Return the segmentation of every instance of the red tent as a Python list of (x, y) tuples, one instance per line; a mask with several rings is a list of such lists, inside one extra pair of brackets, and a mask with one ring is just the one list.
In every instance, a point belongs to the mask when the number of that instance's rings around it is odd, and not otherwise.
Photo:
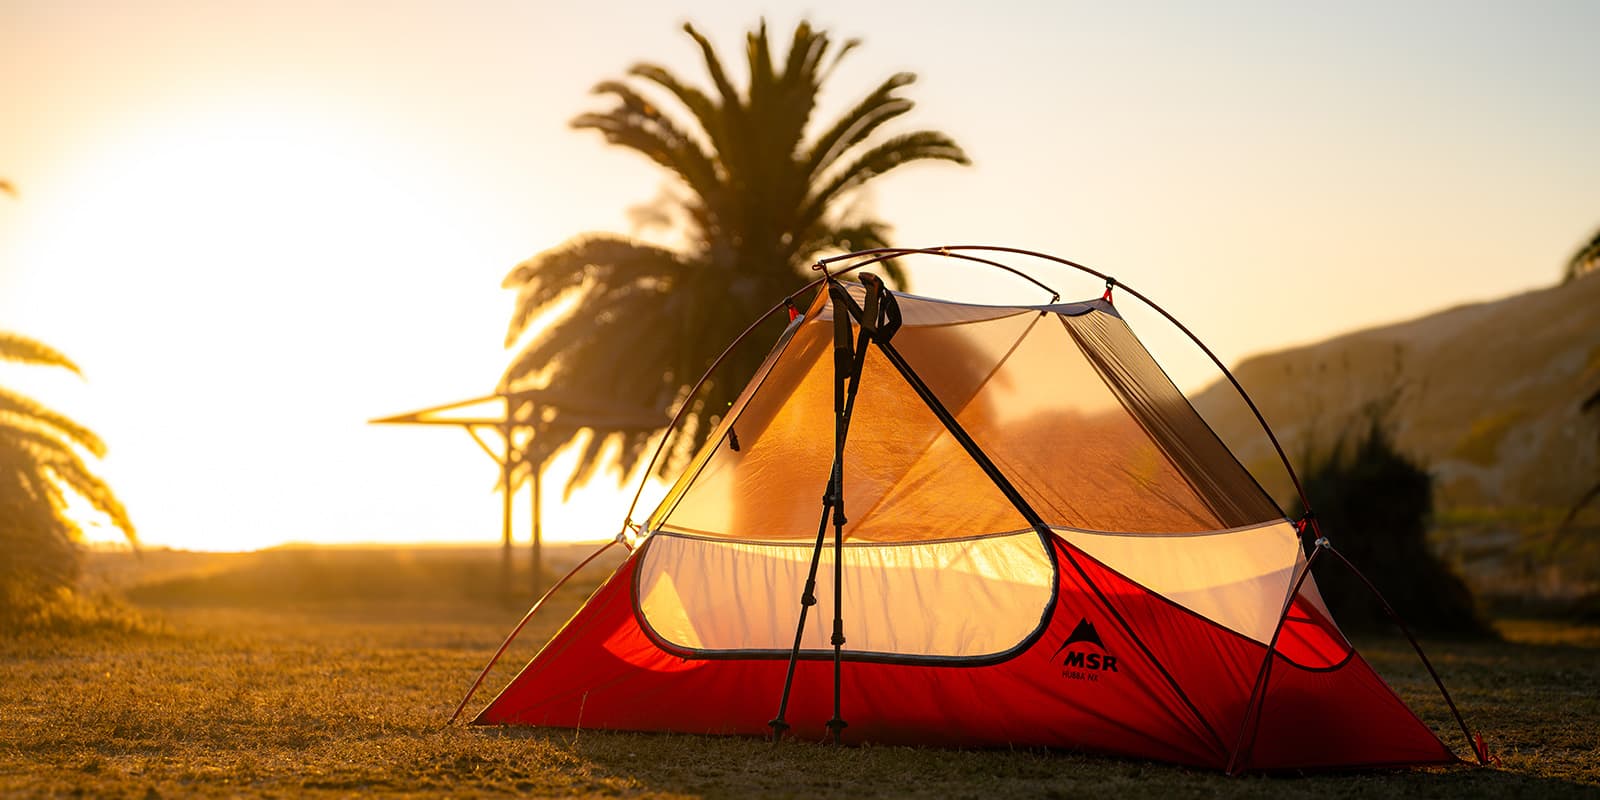
[(1233, 771), (1452, 763), (1458, 759), (1350, 646), (1320, 599), (1309, 564), (1338, 554), (1300, 522), (1290, 521), (1204, 422), (1135, 337), (1107, 295), (1095, 301), (1024, 306), (973, 305), (890, 293), (868, 275), (860, 285), (831, 278), (805, 314), (795, 315), (757, 374), (646, 523), (633, 553), (566, 626), (476, 718), (474, 723), (835, 738), (843, 741), (964, 746), (1045, 746), (1116, 754)]

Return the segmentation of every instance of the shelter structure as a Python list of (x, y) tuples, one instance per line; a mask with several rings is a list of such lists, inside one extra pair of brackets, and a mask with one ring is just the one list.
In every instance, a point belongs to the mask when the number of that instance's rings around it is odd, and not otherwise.
[(553, 389), (541, 389), (501, 390), (496, 393), (370, 420), (368, 424), (390, 424), (452, 426), (462, 428), (500, 468), (499, 486), (502, 498), (502, 589), (509, 592), (512, 552), (513, 507), (517, 481), (525, 477), (530, 487), (532, 593), (537, 598), (543, 593), (542, 514), (542, 476), (552, 452), (541, 444), (555, 429), (602, 428), (657, 430), (667, 422), (666, 416)]
[[(870, 251), (814, 284), (819, 290), (803, 314), (797, 311), (750, 383), (653, 512), (619, 536), (633, 551), (581, 609), (473, 721), (481, 725), (536, 725), (962, 746), (1044, 746), (1148, 758), (1230, 771), (1445, 764), (1458, 758), (1359, 655), (1334, 623), (1311, 575), (1313, 563), (1344, 559), (1308, 518), (1291, 521), (1241, 465), (1139, 342), (1114, 306), (1112, 279), (1099, 299), (1014, 306), (977, 305), (889, 292), (869, 273), (849, 285), (839, 275), (886, 257), (930, 251)], [(973, 253), (997, 248), (950, 248), (931, 252), (1000, 266)]]

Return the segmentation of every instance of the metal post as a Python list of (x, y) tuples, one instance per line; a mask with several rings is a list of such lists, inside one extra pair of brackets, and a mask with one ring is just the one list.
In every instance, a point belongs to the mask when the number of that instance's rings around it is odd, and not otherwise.
[(541, 515), (542, 493), (542, 471), (543, 463), (531, 463), (531, 477), (532, 538), (531, 547), (532, 585), (532, 597), (540, 597), (543, 590), (542, 555), (542, 526)]
[(513, 499), (512, 478), (514, 453), (508, 407), (507, 418), (500, 428), (505, 445), (502, 460), (502, 552), (501, 593), (503, 598), (509, 601), (511, 593), (512, 549), (512, 503)]

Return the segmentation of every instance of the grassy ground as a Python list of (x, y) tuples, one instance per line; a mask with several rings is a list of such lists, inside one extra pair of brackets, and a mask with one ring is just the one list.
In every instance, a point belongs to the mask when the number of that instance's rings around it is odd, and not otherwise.
[[(1600, 752), (1594, 739), (1600, 716), (1600, 629), (1539, 622), (1504, 623), (1507, 643), (1433, 643), (1429, 649), (1474, 725), (1484, 730), (1504, 761), (1499, 767), (1236, 779), (1152, 763), (1043, 751), (959, 751), (872, 747), (845, 748), (741, 739), (567, 731), (494, 731), (442, 726), (460, 694), (519, 614), (491, 600), (499, 574), (491, 554), (445, 551), (311, 551), (220, 557), (153, 555), (142, 564), (101, 558), (97, 569), (153, 621), (145, 630), (10, 637), (0, 647), (0, 796), (79, 795), (98, 797), (432, 795), (723, 797), (828, 795), (987, 798), (1117, 796), (1600, 796)], [(1361, 642), (1364, 653), (1453, 745), (1460, 745), (1425, 674), (1415, 669), (1403, 641)], [(488, 693), (506, 681), (586, 594), (581, 587), (534, 625), (489, 681)]]

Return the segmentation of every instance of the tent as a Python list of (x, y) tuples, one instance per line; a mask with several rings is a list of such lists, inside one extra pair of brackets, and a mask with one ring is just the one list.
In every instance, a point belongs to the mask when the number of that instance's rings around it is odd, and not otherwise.
[[(820, 279), (814, 303), (792, 318), (754, 377), (653, 513), (630, 529), (628, 557), (565, 626), (474, 719), (474, 724), (760, 735), (960, 747), (1046, 746), (1238, 771), (1444, 764), (1459, 760), (1351, 646), (1329, 614), (1309, 569), (1317, 559), (1342, 559), (1309, 519), (1291, 521), (1216, 436), (1141, 344), (1114, 306), (1112, 279), (1099, 300), (1012, 306), (977, 305), (889, 292), (869, 273), (849, 284), (840, 275), (887, 257), (925, 251), (893, 250), (853, 254), (854, 263)], [(951, 248), (936, 253), (994, 265), (987, 259)]]

